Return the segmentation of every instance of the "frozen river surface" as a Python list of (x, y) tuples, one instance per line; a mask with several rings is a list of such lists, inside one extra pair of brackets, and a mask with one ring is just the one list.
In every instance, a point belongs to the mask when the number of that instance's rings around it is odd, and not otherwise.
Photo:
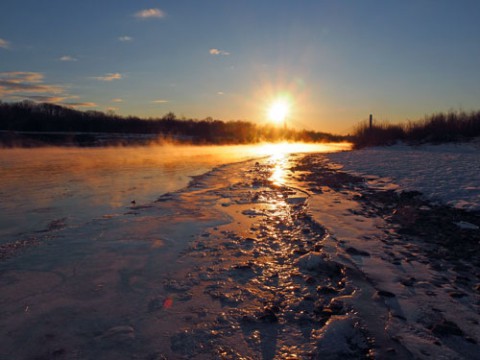
[(41, 232), (52, 228), (77, 225), (98, 217), (123, 213), (132, 205), (140, 205), (152, 202), (165, 193), (181, 189), (186, 186), (193, 176), (200, 175), (219, 165), (269, 155), (283, 151), (326, 152), (333, 148), (325, 145), (279, 144), (277, 145), (231, 146), (170, 146), (107, 148), (48, 148), (26, 149), (0, 149), (0, 243), (15, 241), (33, 232)]

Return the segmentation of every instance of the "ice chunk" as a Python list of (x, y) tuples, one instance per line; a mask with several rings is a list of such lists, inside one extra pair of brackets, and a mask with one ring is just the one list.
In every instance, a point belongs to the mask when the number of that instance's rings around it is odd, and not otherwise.
[(474, 224), (465, 221), (461, 221), (459, 222), (454, 222), (454, 224), (458, 226), (460, 229), (469, 230), (479, 230), (480, 228), (480, 227)]

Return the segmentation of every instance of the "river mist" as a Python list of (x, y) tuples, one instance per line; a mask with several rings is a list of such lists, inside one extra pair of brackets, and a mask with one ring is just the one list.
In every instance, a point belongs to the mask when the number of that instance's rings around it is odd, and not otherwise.
[(133, 204), (139, 205), (154, 201), (164, 193), (178, 190), (186, 186), (193, 176), (202, 174), (219, 165), (286, 152), (331, 152), (349, 149), (351, 145), (344, 143), (309, 144), (297, 143), (245, 145), (229, 146), (191, 146), (169, 145), (144, 147), (64, 148), (0, 149), (0, 211), (3, 215), (0, 219), (0, 236), (3, 242), (12, 241), (20, 235), (47, 229), (59, 221), (68, 225), (78, 224), (99, 216), (112, 215), (124, 212)]

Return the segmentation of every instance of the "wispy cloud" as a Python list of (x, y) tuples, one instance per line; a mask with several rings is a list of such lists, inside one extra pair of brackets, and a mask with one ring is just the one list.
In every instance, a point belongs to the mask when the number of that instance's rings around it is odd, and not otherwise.
[(108, 73), (107, 75), (94, 77), (94, 79), (101, 81), (104, 81), (109, 82), (114, 80), (118, 80), (123, 78), (123, 75), (119, 73)]
[(80, 108), (84, 107), (88, 108), (99, 107), (97, 106), (99, 105), (94, 102), (66, 102), (62, 104), (73, 108)]
[(0, 96), (19, 96), (28, 97), (29, 94), (61, 94), (65, 92), (65, 88), (62, 86), (43, 83), (44, 75), (36, 72), (0, 72)]
[(167, 15), (166, 14), (165, 12), (157, 8), (152, 8), (150, 9), (146, 9), (139, 11), (134, 15), (136, 18), (143, 19), (159, 18), (163, 18)]
[(35, 102), (48, 103), (61, 103), (66, 100), (70, 98), (69, 97), (63, 96), (50, 96), (34, 95), (30, 95), (26, 94), (28, 95), (13, 95), (9, 96), (9, 99), (17, 101), (26, 100), (30, 100)]
[(22, 83), (39, 83), (43, 81), (44, 75), (40, 73), (36, 72), (28, 72), (13, 71), (9, 72), (0, 72), (0, 81), (7, 81), (13, 84)]
[(133, 41), (133, 37), (129, 36), (122, 36), (118, 37), (118, 40), (122, 42), (129, 42)]
[(0, 38), (0, 48), (8, 49), (10, 46), (10, 42), (7, 41), (7, 40)]
[(225, 92), (219, 91), (218, 90), (217, 95), (221, 95), (220, 96), (225, 94), (223, 93)]
[(153, 100), (152, 103), (159, 104), (169, 103), (168, 102), (170, 101), (163, 99), (156, 99), (158, 100)]
[(29, 100), (37, 102), (45, 102), (68, 106), (76, 108), (79, 107), (97, 107), (97, 104), (90, 102), (68, 102), (79, 97), (67, 93), (66, 87), (61, 85), (49, 84), (44, 81), (44, 74), (36, 72), (29, 72), (13, 71), (11, 72), (0, 72), (0, 97), (6, 100), (16, 101), (25, 100)]
[(78, 61), (78, 59), (68, 55), (67, 55), (60, 57), (59, 60), (65, 62), (73, 62)]
[(123, 99), (119, 98), (115, 98), (111, 100), (111, 101), (115, 103), (119, 103), (123, 102)]
[(211, 48), (209, 51), (210, 54), (213, 55), (219, 55), (226, 56), (230, 55), (230, 52), (223, 50), (222, 50), (215, 48)]

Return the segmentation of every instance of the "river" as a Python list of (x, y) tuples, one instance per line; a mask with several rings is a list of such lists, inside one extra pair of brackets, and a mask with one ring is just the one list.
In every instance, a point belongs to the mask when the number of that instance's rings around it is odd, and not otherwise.
[(97, 217), (123, 213), (134, 204), (138, 206), (154, 201), (163, 194), (181, 189), (187, 185), (193, 176), (200, 175), (219, 165), (286, 152), (326, 152), (342, 150), (349, 147), (345, 144), (265, 144), (261, 145), (226, 146), (162, 146), (140, 147), (82, 148), (0, 149), (0, 243), (15, 241), (29, 234), (46, 230), (53, 227), (60, 221), (63, 227), (77, 225)]

